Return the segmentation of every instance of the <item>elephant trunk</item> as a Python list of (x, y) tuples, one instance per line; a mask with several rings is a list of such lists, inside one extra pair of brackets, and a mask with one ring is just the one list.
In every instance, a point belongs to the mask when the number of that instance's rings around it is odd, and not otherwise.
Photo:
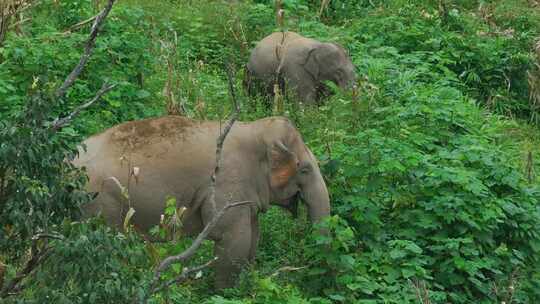
[(308, 208), (309, 219), (313, 223), (317, 223), (323, 218), (330, 215), (330, 209), (329, 196), (328, 191), (322, 176), (320, 172), (316, 172), (314, 182), (308, 185), (302, 189), (302, 194), (305, 202)]

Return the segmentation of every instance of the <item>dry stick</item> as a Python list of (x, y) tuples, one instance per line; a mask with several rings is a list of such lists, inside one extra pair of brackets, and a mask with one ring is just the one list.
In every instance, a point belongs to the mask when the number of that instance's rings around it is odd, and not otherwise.
[(211, 221), (207, 224), (203, 230), (196, 238), (190, 247), (186, 250), (179, 254), (174, 256), (170, 256), (162, 261), (155, 271), (153, 279), (151, 284), (150, 293), (142, 298), (140, 303), (146, 303), (149, 295), (153, 294), (176, 282), (180, 282), (186, 279), (190, 273), (206, 268), (215, 262), (216, 258), (202, 265), (192, 268), (187, 268), (175, 279), (164, 284), (158, 285), (162, 273), (174, 263), (189, 260), (195, 253), (202, 243), (207, 237), (227, 210), (231, 208), (256, 203), (251, 201), (244, 201), (227, 204), (225, 207), (218, 211), (216, 210), (215, 195), (215, 191), (216, 177), (219, 171), (223, 144), (228, 134), (239, 115), (239, 104), (237, 100), (234, 88), (232, 69), (229, 65), (227, 71), (229, 89), (233, 103), (234, 110), (225, 128), (218, 138), (216, 146), (216, 165), (211, 177), (210, 190), (210, 194), (209, 199), (215, 211), (217, 211)]
[(319, 13), (319, 18), (321, 17), (324, 11), (328, 6), (330, 2), (330, 0), (322, 0), (321, 3), (321, 5)]
[(92, 26), (91, 32), (89, 38), (86, 43), (83, 55), (82, 55), (78, 64), (72, 71), (65, 80), (61, 87), (56, 91), (56, 98), (63, 98), (67, 90), (71, 87), (82, 71), (85, 65), (89, 59), (92, 53), (99, 30), (102, 24), (106, 18), (116, 0), (109, 0), (106, 6), (100, 14), (96, 18)]
[(172, 264), (178, 262), (184, 261), (190, 259), (195, 253), (202, 243), (207, 237), (212, 230), (217, 224), (218, 222), (228, 209), (236, 207), (254, 203), (255, 202), (249, 201), (242, 201), (228, 204), (215, 215), (212, 219), (205, 227), (192, 244), (188, 249), (177, 255), (169, 257), (162, 261), (156, 270), (154, 277), (154, 279), (158, 279), (163, 271), (167, 269)]
[(62, 34), (68, 34), (72, 32), (81, 28), (87, 24), (94, 21), (99, 15), (99, 14), (85, 20), (73, 25)]
[(57, 130), (68, 124), (74, 118), (82, 111), (90, 106), (98, 100), (105, 94), (117, 86), (114, 84), (110, 85), (104, 84), (94, 97), (84, 104), (78, 107), (72, 112), (68, 115), (62, 118), (57, 118), (52, 125), (50, 129)]
[(31, 18), (24, 18), (26, 19), (22, 19), (12, 24), (8, 25), (8, 29), (11, 30), (11, 29), (21, 25), (26, 22), (31, 20)]
[[(189, 260), (196, 252), (202, 243), (217, 224), (218, 222), (228, 209), (235, 207), (255, 203), (251, 201), (241, 201), (243, 202), (230, 203), (220, 210), (205, 227), (188, 249), (179, 254), (174, 256), (170, 256), (162, 261), (155, 271), (153, 281), (150, 290), (151, 290), (150, 294), (146, 295), (141, 299), (141, 303), (146, 303), (149, 295), (153, 294), (164, 289), (165, 287), (170, 286), (173, 282), (169, 281), (162, 285), (158, 285), (161, 274), (174, 263)], [(189, 269), (187, 273), (183, 272), (173, 281), (180, 281), (183, 276), (187, 277), (191, 272), (197, 271), (193, 269), (200, 270), (209, 266), (217, 259), (215, 258), (205, 264)]]
[(289, 266), (283, 266), (275, 271), (274, 273), (270, 275), (270, 277), (274, 277), (280, 274), (280, 273), (287, 272), (296, 271), (304, 269), (308, 267), (308, 266), (295, 267)]
[(213, 211), (216, 212), (217, 210), (215, 204), (215, 193), (216, 177), (219, 173), (221, 161), (221, 157), (223, 146), (224, 141), (233, 125), (238, 118), (239, 114), (239, 104), (237, 100), (234, 88), (233, 80), (234, 76), (233, 75), (231, 66), (229, 65), (227, 68), (227, 72), (229, 89), (233, 103), (234, 110), (225, 128), (218, 138), (216, 148), (216, 165), (213, 174), (211, 175), (210, 194), (210, 202), (212, 205)]
[[(32, 237), (31, 256), (22, 270), (18, 272), (14, 278), (0, 290), (0, 298), (16, 294), (13, 290), (19, 291), (23, 288), (18, 285), (21, 281), (34, 271), (41, 263), (49, 257), (50, 253), (50, 248), (46, 244), (44, 248), (39, 251), (37, 242), (41, 239), (57, 239), (62, 240), (63, 236), (55, 234), (43, 233), (38, 233)], [(66, 91), (80, 74), (91, 53), (99, 28), (109, 13), (115, 0), (109, 0), (108, 4), (101, 14), (97, 17), (86, 45), (85, 51), (81, 57), (80, 62), (66, 79), (63, 85), (57, 90), (56, 94), (58, 98), (62, 98)], [(85, 104), (77, 108), (69, 115), (61, 119), (56, 119), (51, 127), (56, 130), (68, 123), (83, 110), (95, 102), (104, 94), (116, 86), (105, 84), (94, 98)]]

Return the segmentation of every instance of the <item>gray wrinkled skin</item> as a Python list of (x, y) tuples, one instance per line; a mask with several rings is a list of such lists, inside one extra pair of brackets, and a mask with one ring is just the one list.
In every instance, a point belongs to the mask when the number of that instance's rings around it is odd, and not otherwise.
[[(187, 208), (183, 220), (185, 234), (196, 235), (213, 217), (215, 212), (210, 203), (208, 188), (215, 163), (216, 140), (220, 131), (220, 122), (198, 121), (178, 116), (165, 117), (128, 122), (118, 125), (88, 139), (84, 142), (87, 147), (73, 162), (76, 166), (85, 167), (89, 176), (88, 191), (99, 192), (94, 200), (83, 208), (87, 216), (102, 214), (109, 225), (122, 227), (129, 206), (120, 186), (127, 187), (129, 174), (136, 166), (137, 177), (132, 176), (129, 182), (129, 194), (131, 205), (136, 212), (131, 221), (143, 233), (158, 224), (163, 213), (167, 196), (175, 196), (178, 207), (183, 206)], [(308, 209), (311, 221), (316, 222), (330, 213), (329, 196), (315, 157), (304, 143), (299, 133), (288, 119), (280, 117), (272, 117), (248, 123), (236, 122), (224, 143), (221, 167), (216, 184), (216, 206), (218, 210), (230, 202), (253, 201), (257, 204), (240, 206), (229, 210), (220, 221), (209, 237), (215, 241), (215, 254), (219, 259), (215, 265), (216, 277), (216, 288), (231, 287), (241, 268), (254, 258), (259, 237), (258, 214), (265, 211), (271, 203), (290, 209), (295, 203), (298, 196), (302, 197)]]
[(316, 103), (330, 91), (323, 85), (323, 81), (331, 81), (344, 90), (355, 87), (356, 77), (355, 68), (350, 58), (342, 46), (334, 43), (327, 43), (304, 37), (294, 32), (276, 32), (262, 39), (252, 51), (246, 69), (244, 85), (251, 96), (257, 93), (268, 94), (272, 95), (274, 83), (280, 83), (282, 90), (286, 88), (295, 92), (300, 101), (307, 103)]

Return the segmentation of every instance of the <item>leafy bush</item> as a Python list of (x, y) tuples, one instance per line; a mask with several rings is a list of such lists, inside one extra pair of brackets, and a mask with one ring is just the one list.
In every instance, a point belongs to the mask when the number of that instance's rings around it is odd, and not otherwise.
[(151, 274), (152, 266), (143, 242), (134, 233), (117, 233), (98, 220), (83, 223), (66, 221), (60, 225), (60, 231), (65, 238), (54, 245), (50, 256), (32, 281), (31, 303), (126, 303), (131, 301), (136, 294), (143, 291), (140, 287), (141, 281), (147, 280)]
[[(145, 77), (153, 71), (155, 59), (150, 51), (155, 47), (149, 38), (134, 31), (126, 31), (126, 29), (138, 29), (142, 31), (152, 32), (152, 28), (144, 18), (144, 13), (141, 9), (121, 7), (112, 11), (110, 18), (115, 21), (106, 24), (96, 43), (96, 48), (86, 69), (76, 84), (68, 93), (68, 100), (56, 105), (54, 114), (61, 116), (68, 109), (74, 108), (82, 100), (91, 98), (100, 87), (105, 79), (118, 84), (118, 89), (104, 97), (104, 101), (83, 114), (84, 126), (78, 123), (77, 128), (92, 133), (118, 122), (161, 113), (160, 104), (153, 104), (150, 91), (146, 90)], [(9, 113), (21, 111), (25, 101), (25, 97), (37, 76), (50, 87), (57, 87), (80, 59), (80, 50), (87, 36), (87, 32), (83, 30), (65, 35), (60, 34), (67, 29), (62, 25), (49, 22), (43, 23), (32, 23), (32, 30), (37, 32), (35, 36), (17, 36), (7, 40), (4, 48), (0, 49), (3, 62), (0, 66), (0, 75), (13, 75), (0, 81), (0, 119), (5, 119)], [(36, 18), (44, 18), (37, 9)], [(60, 9), (56, 13), (61, 14), (68, 13)], [(89, 4), (81, 7), (90, 11)]]
[[(415, 302), (416, 298), (408, 279), (427, 281), (433, 300), (466, 303), (473, 299), (482, 304), (505, 299), (493, 292), (493, 284), (504, 284), (516, 286), (515, 295), (520, 302), (529, 303), (538, 300), (538, 271), (528, 265), (539, 265), (540, 239), (538, 201), (538, 189), (527, 185), (522, 176), (510, 163), (504, 152), (494, 146), (492, 134), (480, 131), (483, 124), (491, 122), (481, 118), (477, 109), (457, 90), (450, 87), (420, 84), (414, 78), (406, 79), (408, 87), (403, 87), (400, 79), (388, 80), (384, 94), (394, 101), (378, 107), (374, 112), (362, 111), (351, 117), (341, 117), (337, 121), (362, 120), (358, 125), (327, 125), (339, 131), (327, 135), (319, 133), (313, 135), (315, 146), (332, 146), (332, 158), (326, 167), (327, 173), (338, 171), (330, 181), (335, 213), (340, 216), (327, 223), (336, 233), (333, 239), (318, 239), (324, 244), (331, 244), (332, 252), (315, 249), (307, 260), (317, 259), (324, 266), (313, 273), (312, 281), (321, 280), (311, 288), (327, 287), (327, 294), (348, 301), (365, 300), (369, 299), (392, 303)], [(334, 103), (320, 115), (333, 118), (345, 104)], [(335, 280), (329, 285), (328, 277), (319, 275), (330, 271), (335, 274)]]
[(47, 126), (53, 119), (49, 110), (51, 100), (36, 92), (29, 99), (24, 109), (12, 116), (8, 120), (0, 122), (0, 221), (2, 225), (0, 232), (0, 247), (10, 263), (22, 255), (21, 249), (28, 245), (30, 237), (41, 232), (46, 232), (62, 222), (65, 218), (77, 218), (79, 214), (79, 205), (89, 200), (89, 196), (82, 190), (87, 180), (85, 175), (64, 159), (73, 157), (77, 153), (76, 144), (82, 137), (68, 127), (61, 132), (56, 132)]
[[(521, 169), (522, 162), (521, 140), (527, 141), (531, 152), (538, 144), (538, 129), (479, 109), (478, 104), (494, 112), (521, 117), (531, 117), (537, 109), (529, 104), (526, 72), (533, 63), (529, 48), (540, 31), (540, 17), (524, 0), (490, 2), (452, 1), (441, 7), (437, 1), (331, 1), (319, 19), (320, 0), (283, 0), (287, 28), (318, 39), (336, 41), (346, 46), (358, 70), (362, 92), (359, 101), (342, 92), (317, 109), (286, 104), (285, 115), (293, 119), (319, 160), (331, 194), (333, 216), (323, 223), (331, 237), (314, 234), (306, 220), (292, 220), (276, 209), (262, 216), (262, 237), (255, 266), (245, 272), (238, 287), (217, 294), (211, 287), (212, 273), (152, 297), (154, 303), (178, 302), (225, 303), (418, 303), (418, 292), (425, 292), (432, 303), (491, 303), (495, 302), (534, 303), (540, 301), (540, 221), (537, 178), (524, 179)], [(176, 67), (179, 72), (178, 97), (186, 103), (188, 116), (203, 119), (223, 119), (229, 108), (226, 78), (220, 69), (229, 61), (242, 68), (253, 44), (275, 29), (274, 1), (225, 2), (221, 1), (130, 1), (118, 3), (104, 29), (88, 67), (64, 100), (56, 101), (49, 92), (56, 87), (77, 60), (86, 28), (64, 35), (65, 29), (96, 14), (95, 1), (58, 2), (46, 0), (30, 13), (34, 22), (24, 25), (25, 35), (10, 34), (0, 52), (0, 261), (6, 264), (8, 281), (24, 263), (31, 236), (38, 232), (58, 232), (61, 239), (40, 240), (38, 246), (51, 245), (49, 260), (24, 283), (28, 287), (19, 298), (8, 298), (14, 303), (101, 303), (128, 302), (148, 287), (153, 268), (160, 259), (185, 249), (190, 240), (158, 244), (145, 242), (131, 232), (122, 233), (106, 228), (100, 220), (78, 223), (79, 205), (91, 198), (82, 190), (86, 178), (65, 160), (74, 156), (81, 137), (123, 121), (163, 113), (162, 91), (167, 77), (167, 67), (160, 58), (163, 39), (173, 43), (174, 32), (178, 33)], [(120, 85), (61, 133), (46, 129), (47, 124), (94, 94), (106, 78)], [(251, 120), (269, 115), (262, 106), (243, 98), (242, 120)], [(208, 241), (193, 263), (206, 262), (212, 255)], [(170, 279), (182, 270), (177, 264), (163, 276)], [(531, 173), (540, 165), (531, 155)]]

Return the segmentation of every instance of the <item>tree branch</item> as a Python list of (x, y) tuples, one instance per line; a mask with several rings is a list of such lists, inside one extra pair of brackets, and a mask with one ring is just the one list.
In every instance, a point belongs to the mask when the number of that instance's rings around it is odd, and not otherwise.
[(94, 21), (97, 17), (98, 19), (99, 14), (73, 25), (66, 30), (63, 34), (66, 35), (72, 32), (81, 28), (87, 24)]
[(216, 177), (220, 170), (221, 160), (221, 156), (224, 142), (227, 136), (233, 125), (238, 118), (239, 114), (239, 104), (237, 100), (233, 81), (234, 77), (231, 64), (226, 67), (227, 78), (228, 78), (229, 91), (232, 99), (233, 107), (233, 112), (223, 131), (220, 135), (217, 140), (216, 151), (216, 163), (214, 171), (211, 176), (210, 193), (210, 200), (214, 212), (218, 211), (217, 210), (215, 204), (215, 193)]
[[(150, 289), (151, 290), (150, 294), (144, 296), (139, 303), (146, 303), (150, 295), (162, 290), (166, 287), (172, 285), (171, 281), (161, 285), (158, 285), (162, 273), (170, 267), (173, 263), (182, 262), (190, 259), (195, 253), (209, 234), (217, 224), (218, 222), (228, 209), (235, 207), (255, 203), (250, 201), (241, 201), (243, 202), (230, 203), (220, 210), (205, 227), (201, 233), (197, 237), (188, 249), (177, 255), (170, 256), (163, 260), (157, 268), (156, 267)], [(209, 266), (217, 259), (216, 258), (203, 265), (201, 269)], [(183, 273), (186, 277), (190, 274), (189, 273), (185, 274), (183, 272), (180, 276), (181, 277)]]
[(227, 66), (227, 73), (229, 84), (229, 88), (233, 104), (233, 112), (224, 130), (220, 134), (217, 139), (216, 148), (216, 165), (211, 177), (209, 202), (211, 203), (215, 213), (212, 219), (199, 234), (188, 249), (177, 255), (165, 258), (156, 269), (152, 280), (149, 294), (140, 299), (140, 303), (146, 303), (149, 297), (153, 294), (164, 289), (174, 283), (184, 281), (191, 273), (208, 267), (217, 260), (217, 257), (203, 265), (193, 268), (187, 268), (176, 278), (163, 284), (159, 285), (159, 280), (162, 273), (174, 263), (181, 262), (188, 260), (192, 257), (228, 209), (249, 204), (256, 203), (251, 201), (245, 201), (230, 203), (218, 211), (216, 210), (215, 191), (216, 177), (219, 171), (223, 144), (228, 134), (239, 115), (239, 106), (234, 89), (232, 66)]
[(240, 206), (255, 203), (251, 201), (243, 201), (241, 202), (231, 203), (227, 205), (217, 213), (198, 236), (189, 248), (183, 252), (175, 256), (171, 256), (162, 261), (159, 266), (156, 270), (155, 279), (159, 278), (162, 272), (168, 268), (172, 263), (184, 261), (190, 259), (215, 226), (228, 209)]
[(107, 84), (105, 83), (95, 96), (84, 104), (78, 107), (72, 112), (68, 115), (62, 118), (57, 118), (53, 123), (51, 127), (55, 131), (61, 128), (71, 122), (75, 117), (79, 115), (81, 111), (87, 108), (97, 101), (105, 94), (114, 88), (117, 84)]
[(272, 274), (271, 273), (270, 277), (274, 277), (280, 274), (280, 273), (287, 272), (296, 271), (304, 269), (308, 267), (308, 266), (295, 267), (289, 266), (285, 266), (278, 269)]
[(95, 18), (89, 37), (86, 43), (84, 51), (77, 66), (75, 67), (65, 80), (63, 84), (57, 89), (56, 94), (56, 98), (63, 98), (68, 90), (73, 84), (80, 74), (91, 55), (95, 45), (95, 41), (101, 26), (105, 20), (116, 0), (108, 0), (107, 4), (100, 14)]

